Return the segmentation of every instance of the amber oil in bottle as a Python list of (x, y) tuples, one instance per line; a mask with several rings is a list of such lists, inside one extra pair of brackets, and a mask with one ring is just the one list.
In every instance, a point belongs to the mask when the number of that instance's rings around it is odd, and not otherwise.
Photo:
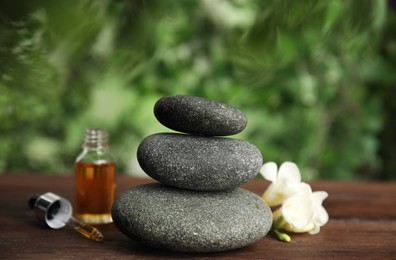
[(76, 218), (88, 224), (104, 224), (112, 222), (111, 213), (111, 209), (115, 198), (116, 180), (116, 166), (114, 160), (109, 151), (108, 140), (108, 133), (106, 129), (94, 128), (88, 128), (85, 131), (84, 145), (82, 146), (83, 150), (76, 160), (75, 165), (75, 199), (74, 212)]

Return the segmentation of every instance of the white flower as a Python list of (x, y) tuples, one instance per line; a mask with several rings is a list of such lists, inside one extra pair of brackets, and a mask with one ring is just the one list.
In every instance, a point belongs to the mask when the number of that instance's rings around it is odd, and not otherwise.
[(328, 193), (324, 191), (318, 191), (312, 193), (313, 206), (314, 208), (313, 210), (315, 215), (313, 221), (314, 227), (315, 228), (308, 232), (311, 234), (315, 234), (319, 233), (320, 229), (320, 227), (324, 225), (328, 222), (329, 218), (329, 216), (327, 212), (323, 206), (322, 205), (323, 201), (328, 197)]
[(301, 190), (303, 187), (301, 184), (301, 175), (299, 170), (296, 164), (291, 162), (286, 162), (281, 165), (279, 171), (278, 170), (277, 165), (273, 162), (268, 162), (263, 165), (260, 170), (261, 175), (266, 179), (272, 182), (265, 192), (262, 196), (269, 206), (274, 206), (282, 204), (284, 200)]
[(306, 232), (313, 234), (319, 233), (320, 227), (326, 224), (329, 219), (329, 215), (322, 205), (323, 201), (328, 195), (325, 191), (312, 192), (310, 185), (301, 181), (301, 175), (297, 165), (291, 162), (286, 162), (281, 165), (279, 171), (275, 162), (270, 162), (265, 164), (261, 167), (260, 172), (264, 178), (272, 182), (262, 196), (269, 206), (279, 206), (273, 214), (274, 223), (272, 229), (279, 239), (286, 242), (290, 241), (290, 236), (280, 231), (282, 230), (299, 233)]
[(296, 232), (305, 232), (309, 231), (313, 228), (312, 221), (314, 217), (313, 205), (313, 201), (311, 199), (311, 195), (312, 191), (309, 185), (304, 183), (303, 187), (304, 187), (301, 191), (288, 198), (284, 201), (280, 210), (283, 217), (287, 225), (283, 226), (286, 230)]
[(305, 188), (299, 192), (288, 198), (283, 202), (282, 206), (278, 211), (274, 213), (274, 217), (280, 218), (281, 216), (284, 221), (278, 228), (297, 233), (308, 232), (311, 234), (318, 234), (321, 226), (325, 225), (328, 221), (329, 217), (327, 212), (322, 205), (323, 200), (329, 195), (325, 191), (313, 192), (308, 184), (304, 183)]

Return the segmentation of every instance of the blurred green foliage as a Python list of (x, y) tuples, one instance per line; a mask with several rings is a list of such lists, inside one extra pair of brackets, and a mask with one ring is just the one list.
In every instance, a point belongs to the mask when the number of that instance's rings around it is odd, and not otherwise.
[(74, 157), (79, 153), (85, 127), (106, 127), (110, 131), (111, 148), (118, 161), (118, 172), (129, 174), (141, 172), (135, 156), (137, 146), (144, 137), (155, 132), (169, 131), (155, 120), (152, 107), (161, 96), (175, 94), (189, 94), (217, 100), (238, 107), (248, 115), (249, 123), (245, 131), (234, 137), (247, 140), (260, 148), (265, 161), (294, 161), (299, 165), (304, 179), (395, 179), (394, 167), (395, 136), (391, 130), (394, 123), (389, 115), (390, 111), (395, 111), (390, 94), (395, 89), (396, 35), (395, 10), (390, 8), (387, 1), (355, 0), (348, 1), (334, 0), (266, 0), (188, 0), (184, 1), (156, 0), (5, 1), (0, 0), (0, 172), (21, 172), (72, 173)]

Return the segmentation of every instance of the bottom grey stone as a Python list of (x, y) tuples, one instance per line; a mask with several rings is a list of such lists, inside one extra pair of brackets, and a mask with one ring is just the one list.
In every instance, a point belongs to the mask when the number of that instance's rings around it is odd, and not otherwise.
[(250, 245), (267, 234), (272, 224), (272, 214), (270, 209), (264, 201), (257, 195), (241, 188), (225, 191), (208, 192), (185, 190), (171, 187), (158, 183), (153, 183), (135, 187), (123, 193), (115, 202), (112, 209), (112, 215), (114, 223), (119, 230), (129, 237), (140, 242), (153, 247), (183, 252), (213, 252), (234, 249)]

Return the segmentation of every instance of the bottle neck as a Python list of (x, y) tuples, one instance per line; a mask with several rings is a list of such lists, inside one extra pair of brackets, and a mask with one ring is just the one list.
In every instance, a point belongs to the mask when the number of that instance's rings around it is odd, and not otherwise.
[(98, 128), (88, 128), (86, 129), (85, 130), (84, 143), (82, 147), (85, 149), (104, 149), (104, 150), (108, 149), (108, 141), (109, 137), (108, 132), (106, 129)]

